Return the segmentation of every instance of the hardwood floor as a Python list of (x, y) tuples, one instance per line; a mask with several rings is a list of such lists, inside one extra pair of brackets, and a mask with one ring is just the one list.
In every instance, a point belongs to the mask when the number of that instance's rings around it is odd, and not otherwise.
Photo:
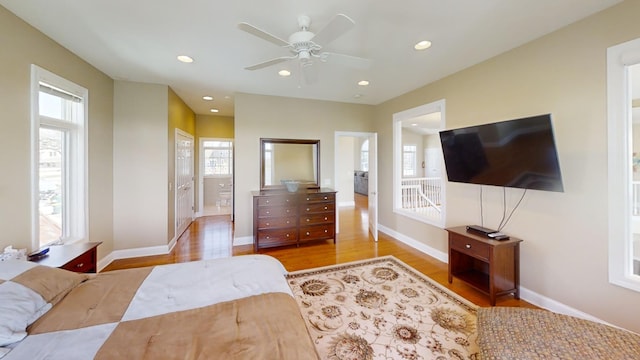
[[(261, 250), (260, 253), (270, 255), (280, 260), (288, 271), (292, 271), (353, 261), (387, 255), (392, 255), (448, 288), (480, 306), (490, 306), (488, 297), (455, 278), (451, 285), (447, 280), (447, 264), (429, 256), (380, 232), (378, 242), (374, 242), (368, 233), (367, 197), (356, 194), (356, 207), (341, 207), (339, 211), (339, 232), (336, 244), (331, 241), (309, 243), (299, 247), (289, 247)], [(229, 216), (210, 216), (197, 218), (180, 238), (170, 254), (137, 258), (116, 260), (106, 267), (103, 271), (216, 258), (248, 254), (253, 254), (253, 247), (249, 245), (232, 247), (233, 227)], [(536, 307), (522, 300), (517, 300), (510, 295), (497, 298), (497, 306)]]

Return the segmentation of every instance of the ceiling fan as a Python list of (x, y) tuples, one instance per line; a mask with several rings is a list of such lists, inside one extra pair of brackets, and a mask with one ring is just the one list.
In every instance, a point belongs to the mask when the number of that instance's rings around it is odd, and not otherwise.
[(287, 41), (245, 22), (239, 23), (238, 28), (248, 33), (282, 47), (289, 49), (292, 55), (279, 57), (246, 67), (247, 70), (257, 70), (291, 60), (299, 60), (299, 65), (302, 71), (305, 75), (305, 81), (310, 82), (310, 75), (307, 70), (313, 64), (313, 60), (317, 59), (323, 62), (330, 60), (343, 65), (355, 68), (364, 69), (370, 67), (370, 60), (350, 55), (322, 51), (325, 45), (336, 39), (351, 29), (355, 24), (354, 20), (343, 14), (336, 14), (326, 26), (316, 33), (310, 31), (311, 20), (309, 16), (301, 15), (298, 18), (298, 23), (300, 30), (290, 35)]

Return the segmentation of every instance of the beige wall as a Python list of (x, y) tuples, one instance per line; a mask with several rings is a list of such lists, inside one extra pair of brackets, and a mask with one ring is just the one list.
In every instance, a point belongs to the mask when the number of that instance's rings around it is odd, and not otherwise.
[(2, 231), (0, 238), (0, 250), (9, 245), (19, 248), (31, 249), (31, 187), (30, 172), (31, 168), (30, 153), (30, 66), (35, 64), (88, 89), (89, 93), (88, 136), (88, 204), (89, 224), (88, 233), (90, 241), (103, 241), (97, 252), (101, 257), (113, 250), (113, 236), (112, 179), (113, 163), (112, 148), (113, 80), (18, 18), (4, 8), (0, 6), (0, 43), (2, 47), (0, 54), (0, 107), (2, 111), (0, 118), (0, 160), (4, 176), (0, 176), (0, 227)]
[[(607, 137), (606, 48), (640, 36), (640, 23), (636, 20), (640, 11), (640, 1), (626, 1), (617, 6), (511, 51), (376, 107), (376, 128), (379, 133), (379, 153), (380, 223), (441, 251), (446, 251), (446, 233), (441, 229), (408, 220), (392, 212), (392, 195), (388, 190), (392, 185), (392, 114), (441, 99), (446, 99), (446, 126), (451, 128), (552, 112), (565, 189), (564, 193), (529, 191), (504, 232), (524, 239), (521, 250), (521, 281), (523, 288), (628, 329), (640, 331), (640, 294), (608, 283), (607, 195)], [(479, 223), (479, 186), (449, 183), (447, 187), (447, 226)], [(485, 226), (496, 228), (502, 213), (501, 188), (485, 187)], [(512, 208), (521, 194), (521, 190), (507, 189), (508, 208)]]
[(235, 94), (235, 145), (236, 149), (235, 186), (235, 239), (243, 238), (242, 242), (252, 235), (252, 202), (251, 191), (259, 190), (260, 172), (260, 138), (320, 139), (321, 170), (320, 171), (322, 186), (334, 187), (334, 131), (370, 131), (373, 106), (371, 106), (311, 100), (305, 100), (246, 94)]
[(115, 81), (114, 134), (114, 249), (119, 250), (160, 246), (164, 246), (168, 243), (167, 225), (168, 203), (169, 203), (167, 173), (168, 163), (168, 98), (166, 85), (146, 84), (122, 81)]

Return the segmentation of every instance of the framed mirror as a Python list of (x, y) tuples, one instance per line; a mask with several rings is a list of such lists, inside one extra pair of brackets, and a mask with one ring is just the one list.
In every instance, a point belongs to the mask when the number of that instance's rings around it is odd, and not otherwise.
[(281, 189), (285, 189), (285, 182), (294, 182), (301, 188), (319, 188), (320, 180), (320, 140), (284, 139), (260, 138), (260, 159), (261, 163), (260, 182), (260, 190)]

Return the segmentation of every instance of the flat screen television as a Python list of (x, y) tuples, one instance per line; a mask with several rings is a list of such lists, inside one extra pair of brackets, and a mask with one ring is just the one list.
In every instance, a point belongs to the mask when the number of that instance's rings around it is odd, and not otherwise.
[(550, 114), (542, 115), (461, 128), (441, 131), (440, 136), (448, 180), (453, 182), (500, 186), (549, 191), (564, 192)]

